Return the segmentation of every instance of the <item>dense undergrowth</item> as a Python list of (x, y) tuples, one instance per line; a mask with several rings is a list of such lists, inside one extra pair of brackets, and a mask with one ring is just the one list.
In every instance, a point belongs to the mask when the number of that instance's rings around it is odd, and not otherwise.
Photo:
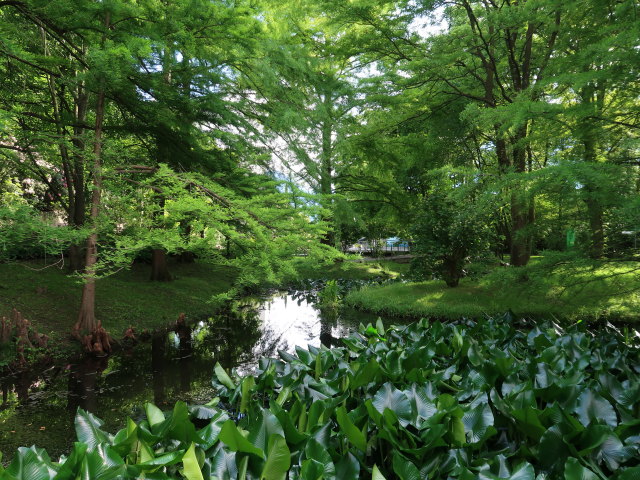
[(368, 326), (344, 340), (343, 348), (297, 348), (295, 355), (281, 351), (279, 359), (261, 359), (256, 376), (238, 377), (216, 365), (214, 383), (219, 396), (206, 406), (175, 405), (173, 411), (164, 413), (147, 403), (145, 419), (131, 420), (115, 436), (101, 430), (101, 421), (80, 410), (75, 421), (78, 440), (69, 456), (54, 462), (38, 447), (21, 448), (0, 479), (132, 478), (300, 479), (486, 479), (509, 478), (519, 480), (553, 478), (583, 480), (612, 478), (621, 480), (640, 479), (640, 358), (636, 338), (610, 327), (594, 333), (574, 326), (565, 330), (552, 323), (527, 325), (528, 329), (515, 328), (510, 318), (433, 325), (423, 321), (404, 327)]

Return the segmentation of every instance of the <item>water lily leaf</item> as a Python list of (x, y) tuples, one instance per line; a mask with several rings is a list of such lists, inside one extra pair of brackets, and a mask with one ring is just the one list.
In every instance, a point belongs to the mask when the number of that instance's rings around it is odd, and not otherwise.
[(285, 411), (277, 402), (272, 402), (269, 409), (274, 413), (279, 422), (282, 427), (286, 439), (289, 444), (296, 445), (304, 441), (307, 437), (306, 435), (299, 432), (296, 428), (290, 413)]
[(300, 360), (304, 364), (308, 367), (311, 367), (314, 361), (314, 358), (309, 351), (302, 348), (298, 346), (295, 347), (296, 354)]
[(186, 446), (193, 442), (202, 443), (202, 439), (198, 435), (196, 431), (195, 426), (191, 420), (187, 404), (179, 400), (174, 406), (170, 416), (167, 420), (161, 424), (158, 433), (162, 438), (167, 437), (177, 440)]
[(242, 380), (241, 385), (241, 394), (240, 413), (246, 413), (248, 410), (248, 406), (251, 399), (251, 392), (255, 384), (255, 380), (253, 376), (247, 376)]
[(565, 480), (598, 480), (599, 478), (596, 474), (589, 469), (581, 465), (576, 458), (571, 457), (567, 459), (565, 464), (564, 475)]
[(352, 389), (354, 390), (362, 386), (368, 385), (370, 383), (375, 380), (376, 376), (380, 373), (381, 369), (379, 364), (375, 358), (371, 358), (365, 365), (360, 367), (353, 377), (350, 382)]
[(401, 425), (406, 426), (411, 422), (411, 403), (405, 394), (401, 391), (395, 388), (391, 383), (387, 382), (382, 387), (374, 396), (372, 401), (375, 408), (378, 412), (383, 414), (386, 408), (395, 413)]
[(158, 466), (167, 466), (175, 464), (179, 462), (183, 459), (185, 452), (184, 450), (179, 450), (160, 455), (147, 461), (136, 464), (136, 467), (150, 467), (155, 468)]
[(165, 417), (163, 413), (159, 408), (154, 405), (150, 403), (145, 403), (145, 411), (149, 425), (153, 433), (156, 434), (159, 430), (158, 425), (165, 421)]
[(414, 426), (419, 426), (419, 421), (428, 419), (434, 415), (437, 411), (436, 405), (432, 395), (430, 384), (427, 384), (420, 386), (414, 383), (409, 390), (405, 390), (404, 392), (411, 404), (412, 410), (412, 422)]
[(519, 426), (526, 435), (537, 441), (539, 441), (543, 434), (545, 433), (546, 429), (540, 421), (539, 416), (540, 411), (530, 407), (525, 407), (527, 408), (512, 411), (511, 414), (516, 420)]
[(122, 478), (126, 471), (123, 459), (108, 445), (100, 444), (93, 450), (89, 450), (83, 459), (81, 466), (80, 472), (82, 480), (109, 480)]
[(615, 477), (618, 480), (640, 480), (640, 466), (638, 467), (632, 467), (624, 469), (621, 473)]
[(212, 478), (216, 478), (220, 480), (230, 480), (238, 478), (238, 468), (236, 462), (237, 452), (229, 452), (222, 448), (218, 449), (211, 462), (211, 466)]
[(461, 446), (465, 444), (465, 428), (463, 423), (461, 419), (454, 416), (451, 420), (450, 432), (453, 444), (457, 446)]
[(302, 466), (299, 478), (307, 480), (320, 480), (324, 478), (324, 466), (318, 461), (314, 459), (306, 459), (302, 462)]
[(287, 446), (286, 440), (281, 435), (273, 434), (269, 438), (266, 461), (261, 476), (261, 480), (284, 480), (288, 471), (291, 463), (290, 460), (290, 452)]
[(538, 460), (542, 465), (550, 468), (559, 462), (564, 462), (570, 452), (563, 438), (562, 431), (558, 425), (552, 425), (542, 436), (539, 444), (538, 453)]
[(218, 436), (223, 425), (229, 418), (226, 412), (219, 411), (210, 421), (205, 427), (197, 431), (197, 435), (202, 441), (200, 445), (204, 450), (208, 450), (218, 440)]
[(617, 470), (621, 463), (626, 460), (630, 452), (624, 446), (618, 437), (614, 433), (608, 434), (595, 453), (597, 461), (604, 461), (609, 469), (609, 470), (613, 471)]
[(70, 454), (62, 463), (62, 464), (58, 469), (58, 477), (60, 480), (75, 479), (81, 463), (87, 451), (88, 446), (84, 443), (80, 442), (75, 442)]
[(617, 415), (612, 405), (604, 398), (591, 390), (587, 389), (580, 396), (578, 400), (578, 404), (575, 411), (581, 423), (586, 426), (593, 422), (603, 422), (612, 427), (617, 426)]

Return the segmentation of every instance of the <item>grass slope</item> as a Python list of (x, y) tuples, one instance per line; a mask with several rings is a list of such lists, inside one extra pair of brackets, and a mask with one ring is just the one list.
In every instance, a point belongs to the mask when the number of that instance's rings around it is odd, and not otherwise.
[(609, 262), (605, 263), (573, 262), (551, 265), (539, 260), (530, 267), (521, 269), (509, 268), (496, 269), (477, 279), (463, 279), (457, 288), (449, 288), (440, 280), (365, 287), (360, 290), (351, 292), (346, 299), (347, 305), (381, 314), (420, 317), (436, 317), (450, 319), (500, 314), (510, 310), (521, 316), (545, 316), (552, 315), (569, 319), (595, 319), (604, 317), (614, 320), (636, 322), (640, 316), (640, 262)]
[[(212, 296), (227, 291), (231, 286), (235, 276), (232, 268), (204, 263), (183, 264), (171, 263), (169, 267), (175, 281), (163, 283), (149, 281), (150, 266), (141, 264), (98, 281), (96, 293), (96, 314), (109, 332), (118, 339), (130, 324), (139, 332), (145, 329), (153, 330), (175, 321), (182, 312), (190, 316), (197, 316), (209, 313), (212, 308), (206, 303)], [(65, 336), (71, 329), (78, 313), (81, 295), (81, 284), (78, 278), (66, 274), (63, 270), (53, 267), (43, 269), (42, 261), (0, 264), (0, 316), (8, 316), (13, 307), (19, 310), (39, 332), (57, 338)]]

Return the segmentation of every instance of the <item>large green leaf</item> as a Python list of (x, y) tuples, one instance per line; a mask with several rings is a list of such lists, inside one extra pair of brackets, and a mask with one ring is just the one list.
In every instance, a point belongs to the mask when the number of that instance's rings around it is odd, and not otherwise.
[(467, 435), (467, 440), (471, 443), (478, 443), (485, 440), (496, 432), (495, 428), (493, 428), (494, 418), (490, 407), (488, 403), (483, 404), (479, 404), (465, 412), (462, 419)]
[(319, 463), (322, 467), (322, 474), (324, 478), (330, 478), (334, 477), (336, 472), (334, 463), (325, 445), (320, 444), (316, 439), (310, 437), (305, 447), (305, 455), (307, 459), (311, 459)]
[(599, 477), (589, 469), (580, 464), (580, 462), (575, 458), (571, 457), (567, 459), (565, 464), (564, 475), (565, 480), (599, 480)]
[(405, 457), (400, 454), (395, 450), (393, 453), (393, 470), (400, 480), (420, 480), (422, 478), (418, 469), (414, 464)]
[(195, 445), (196, 444), (192, 443), (189, 448), (184, 455), (182, 459), (183, 465), (183, 476), (188, 480), (204, 480), (201, 469), (196, 456), (195, 449)]
[(214, 368), (214, 371), (219, 382), (226, 387), (232, 390), (236, 388), (236, 386), (230, 377), (222, 366), (217, 361)]
[(392, 384), (387, 382), (382, 387), (373, 397), (373, 405), (378, 412), (382, 414), (384, 413), (385, 409), (389, 409), (395, 414), (402, 425), (405, 426), (411, 422), (412, 413), (410, 401), (403, 392), (395, 388)]
[(603, 397), (590, 389), (586, 389), (580, 396), (578, 400), (578, 404), (575, 411), (582, 424), (586, 426), (593, 422), (601, 422), (613, 427), (617, 426), (617, 415), (612, 405)]
[(386, 480), (386, 478), (382, 474), (378, 468), (377, 465), (374, 465), (372, 473), (372, 480)]
[(223, 425), (219, 434), (219, 439), (228, 446), (229, 449), (235, 452), (242, 452), (254, 454), (261, 458), (265, 457), (264, 451), (261, 449), (255, 446), (240, 432), (235, 424), (232, 420), (228, 420)]
[(336, 477), (341, 480), (358, 480), (360, 477), (360, 464), (354, 455), (347, 451), (347, 454), (342, 457), (335, 466), (336, 470)]
[(39, 480), (52, 479), (57, 475), (57, 470), (51, 462), (46, 452), (42, 449), (33, 446), (29, 448), (20, 447), (14, 457), (11, 463), (3, 474), (5, 476), (9, 475), (17, 480)]
[(96, 417), (92, 414), (81, 409), (78, 409), (75, 419), (75, 428), (78, 441), (85, 443), (91, 451), (100, 444), (111, 443), (112, 439), (110, 435), (100, 429), (103, 423)]
[(264, 409), (258, 409), (257, 415), (251, 417), (251, 424), (249, 428), (249, 434), (247, 438), (253, 445), (263, 451), (267, 451), (269, 438), (275, 434), (285, 437), (285, 434), (281, 425), (277, 418), (271, 411)]
[(361, 451), (366, 452), (366, 447), (367, 443), (365, 435), (359, 430), (351, 420), (344, 407), (339, 407), (336, 411), (336, 418), (341, 430), (352, 444)]
[(267, 452), (267, 456), (264, 467), (261, 474), (261, 480), (282, 480), (286, 478), (286, 474), (291, 464), (290, 457), (290, 452), (287, 446), (286, 440), (282, 436), (277, 434), (274, 434), (269, 437), (269, 442)]

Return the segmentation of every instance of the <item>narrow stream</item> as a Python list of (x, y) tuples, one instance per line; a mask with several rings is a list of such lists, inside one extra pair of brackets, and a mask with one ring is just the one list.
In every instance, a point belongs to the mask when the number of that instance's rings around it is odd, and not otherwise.
[(219, 362), (227, 369), (235, 368), (242, 373), (250, 373), (261, 356), (276, 356), (279, 349), (293, 352), (296, 346), (321, 345), (333, 346), (361, 323), (375, 322), (377, 317), (354, 311), (322, 312), (316, 307), (311, 292), (280, 293), (264, 298), (245, 299), (232, 305), (229, 311), (191, 325), (176, 325), (174, 329), (141, 341), (131, 348), (125, 348), (108, 357), (73, 359), (48, 367), (25, 372), (18, 377), (0, 378), (0, 384), (7, 394), (0, 408), (0, 450), (3, 454), (2, 462), (7, 464), (18, 446), (36, 445), (45, 448), (53, 459), (69, 450), (75, 438), (73, 419), (78, 407), (88, 410), (105, 421), (103, 428), (114, 433), (125, 424), (127, 417), (139, 418), (145, 402), (152, 402), (165, 409), (180, 399), (195, 404), (208, 402), (215, 395), (210, 383), (215, 363)]

